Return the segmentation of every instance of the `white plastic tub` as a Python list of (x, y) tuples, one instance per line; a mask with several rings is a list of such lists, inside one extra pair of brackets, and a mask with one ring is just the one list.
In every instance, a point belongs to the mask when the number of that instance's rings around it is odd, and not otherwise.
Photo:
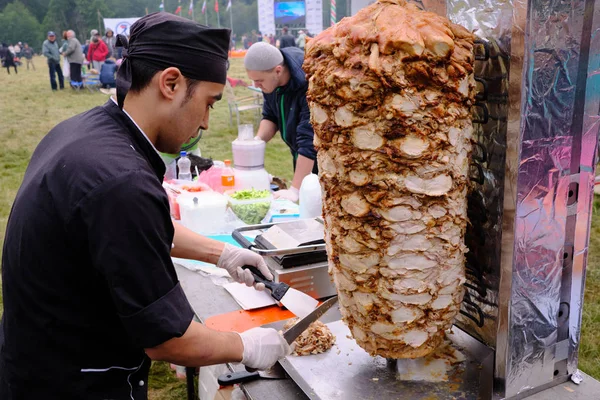
[(225, 216), (228, 202), (225, 196), (216, 192), (200, 192), (198, 193), (183, 193), (177, 197), (177, 202), (180, 207), (181, 223), (186, 227), (198, 233), (206, 235), (217, 234), (223, 233), (226, 229), (226, 220)]

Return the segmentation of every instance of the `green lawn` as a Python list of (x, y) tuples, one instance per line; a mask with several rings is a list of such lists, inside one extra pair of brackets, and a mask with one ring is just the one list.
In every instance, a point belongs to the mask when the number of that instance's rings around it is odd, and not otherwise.
[[(102, 94), (85, 91), (77, 93), (67, 90), (51, 93), (49, 84), (47, 68), (43, 59), (35, 58), (37, 71), (33, 72), (20, 68), (18, 75), (7, 75), (4, 69), (0, 71), (0, 243), (3, 243), (6, 224), (11, 205), (21, 181), (30, 156), (40, 139), (57, 123), (90, 108), (104, 103), (108, 97)], [(580, 355), (580, 368), (595, 377), (600, 378), (600, 319), (600, 260), (600, 218), (594, 218), (592, 227)], [(229, 125), (228, 105), (225, 100), (217, 104), (211, 115), (210, 128), (201, 141), (202, 155), (218, 159), (231, 158), (230, 142), (235, 138), (236, 128)], [(178, 381), (165, 363), (154, 363), (150, 383), (152, 399), (185, 399), (185, 385)], [(292, 175), (291, 157), (287, 148), (280, 139), (276, 139), (267, 146), (266, 167), (271, 174), (290, 179)], [(241, 60), (233, 60), (229, 75), (247, 80)], [(239, 96), (250, 94), (247, 89), (239, 88), (235, 90)], [(600, 201), (596, 200), (594, 215), (600, 214)], [(2, 305), (0, 296), (0, 311)]]

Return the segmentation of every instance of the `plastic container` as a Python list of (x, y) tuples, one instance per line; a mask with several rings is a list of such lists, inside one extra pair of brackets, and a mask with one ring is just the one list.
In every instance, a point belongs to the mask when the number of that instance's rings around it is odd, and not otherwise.
[(320, 183), (317, 174), (308, 174), (303, 180), (299, 192), (299, 213), (301, 219), (308, 218), (313, 218), (321, 216), (322, 212), (322, 195)]
[(226, 197), (219, 192), (208, 192), (190, 193), (183, 193), (177, 197), (177, 203), (179, 204), (182, 224), (195, 232), (206, 235), (224, 233), (226, 224), (225, 219), (228, 201)]
[(271, 206), (272, 198), (270, 194), (266, 197), (253, 199), (241, 200), (233, 199), (230, 193), (226, 194), (228, 200), (229, 206), (233, 212), (240, 220), (249, 225), (260, 224), (269, 212)]
[(187, 153), (185, 151), (181, 151), (179, 160), (177, 161), (177, 165), (179, 170), (178, 177), (179, 180), (192, 181), (191, 166), (191, 160), (187, 157)]
[(226, 167), (222, 169), (221, 176), (221, 184), (224, 190), (234, 189), (235, 185), (235, 174), (233, 170), (233, 168), (231, 168), (231, 161), (229, 160), (224, 160), (225, 166)]

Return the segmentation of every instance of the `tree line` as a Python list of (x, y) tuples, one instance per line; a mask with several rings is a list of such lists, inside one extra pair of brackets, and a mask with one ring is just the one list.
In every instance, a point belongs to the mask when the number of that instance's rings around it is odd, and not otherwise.
[[(103, 18), (118, 18), (141, 17), (149, 13), (158, 11), (162, 0), (10, 0), (0, 0), (0, 41), (7, 44), (20, 42), (27, 43), (37, 51), (39, 51), (48, 31), (55, 31), (60, 39), (63, 30), (73, 29), (82, 43), (89, 39), (91, 29), (97, 29), (104, 34)], [(257, 0), (232, 0), (233, 32), (240, 38), (242, 34), (246, 34), (258, 29)], [(217, 26), (219, 17), (221, 27), (231, 28), (230, 23), (229, 11), (226, 11), (228, 0), (207, 0), (206, 5), (206, 15), (201, 12), (205, 0), (193, 0), (194, 19), (204, 25), (207, 21), (210, 26)], [(189, 19), (189, 0), (164, 0), (165, 12), (175, 12), (178, 6), (181, 6), (181, 16)], [(323, 4), (323, 15), (324, 27), (329, 26), (329, 1), (325, 0)], [(337, 0), (338, 20), (346, 13), (346, 2), (351, 0)], [(215, 10), (215, 1), (219, 2), (219, 16)]]

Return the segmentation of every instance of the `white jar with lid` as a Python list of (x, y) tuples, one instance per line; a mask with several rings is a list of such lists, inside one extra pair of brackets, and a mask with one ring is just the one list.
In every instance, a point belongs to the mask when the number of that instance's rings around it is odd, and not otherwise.
[(322, 197), (321, 186), (317, 175), (311, 173), (303, 179), (299, 192), (299, 216), (301, 219), (308, 218), (315, 218), (322, 215)]
[(227, 204), (227, 198), (223, 195), (217, 192), (207, 192), (189, 193), (182, 194), (176, 198), (180, 207), (181, 223), (186, 227), (197, 233), (207, 235), (211, 235), (224, 233), (226, 224), (225, 219)]

